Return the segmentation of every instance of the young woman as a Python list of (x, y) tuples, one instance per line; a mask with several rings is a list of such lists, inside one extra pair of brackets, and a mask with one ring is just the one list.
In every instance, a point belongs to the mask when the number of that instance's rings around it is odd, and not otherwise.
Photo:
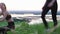
[(1, 18), (0, 21), (6, 20), (8, 23), (8, 25), (4, 27), (0, 28), (0, 31), (3, 32), (6, 30), (13, 29), (15, 29), (15, 25), (13, 20), (11, 16), (7, 11), (6, 7), (4, 3), (0, 3), (0, 8), (2, 11), (0, 14), (0, 15), (4, 15), (3, 16), (2, 20)]
[(41, 17), (45, 26), (46, 29), (48, 29), (48, 25), (46, 20), (45, 17), (45, 16), (49, 10), (51, 10), (53, 22), (54, 22), (54, 26), (58, 25), (57, 24), (57, 17), (56, 19), (57, 11), (57, 6), (58, 8), (57, 4), (57, 0), (46, 0), (46, 2), (43, 8), (41, 9), (43, 9)]

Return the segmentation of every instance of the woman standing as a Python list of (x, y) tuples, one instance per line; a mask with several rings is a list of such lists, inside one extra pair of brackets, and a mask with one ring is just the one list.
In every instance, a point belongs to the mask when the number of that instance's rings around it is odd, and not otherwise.
[(43, 8), (41, 9), (43, 9), (41, 17), (45, 26), (46, 29), (48, 29), (48, 25), (46, 19), (45, 21), (45, 16), (49, 10), (51, 10), (53, 22), (54, 22), (54, 28), (57, 24), (57, 17), (56, 19), (57, 11), (57, 6), (58, 8), (57, 4), (57, 0), (46, 0), (46, 2)]

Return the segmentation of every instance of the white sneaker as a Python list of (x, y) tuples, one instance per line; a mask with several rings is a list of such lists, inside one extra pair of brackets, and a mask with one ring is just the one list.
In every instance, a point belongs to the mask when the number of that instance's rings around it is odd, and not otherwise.
[(46, 32), (49, 32), (50, 31), (49, 27), (47, 30), (46, 28)]
[(48, 29), (46, 29), (44, 30), (44, 34), (48, 34), (50, 31), (49, 27)]

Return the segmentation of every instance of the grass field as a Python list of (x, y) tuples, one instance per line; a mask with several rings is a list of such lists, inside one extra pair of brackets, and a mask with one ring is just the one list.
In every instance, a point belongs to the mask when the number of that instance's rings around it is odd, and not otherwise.
[[(45, 34), (44, 30), (45, 32), (44, 24), (40, 24), (28, 25), (29, 24), (25, 21), (15, 21), (15, 25), (16, 27), (14, 31), (13, 32), (9, 31), (6, 33), (11, 34)], [(60, 27), (58, 27), (55, 31), (55, 32), (50, 33), (52, 34), (60, 34)], [(7, 24), (7, 22), (5, 21), (1, 22), (0, 23), (1, 28), (2, 26), (6, 26)], [(48, 23), (50, 28), (54, 27), (53, 26), (53, 23), (51, 22)]]

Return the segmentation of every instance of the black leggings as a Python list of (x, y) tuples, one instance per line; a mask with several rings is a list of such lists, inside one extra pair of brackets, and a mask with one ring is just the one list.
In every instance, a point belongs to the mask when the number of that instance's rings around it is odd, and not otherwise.
[(55, 27), (57, 24), (57, 17), (56, 19), (57, 11), (57, 3), (56, 3), (51, 7), (44, 6), (41, 17), (46, 28), (48, 28), (48, 25), (46, 19), (45, 21), (45, 16), (50, 9), (51, 9), (52, 17), (54, 24)]
[[(13, 29), (15, 29), (15, 25), (13, 21), (9, 22), (8, 21), (8, 26), (6, 27)], [(7, 20), (11, 19), (11, 15), (7, 15), (6, 17), (6, 21)]]
[[(0, 34), (6, 34), (8, 33), (6, 32), (11, 30), (6, 26), (2, 27), (0, 27)], [(7, 27), (7, 28), (6, 29), (6, 27)]]
[(11, 29), (15, 29), (15, 25), (14, 22), (8, 22), (8, 23), (7, 27)]
[[(10, 31), (11, 29), (15, 29), (15, 25), (13, 21), (9, 22), (8, 21), (8, 25), (3, 27), (0, 27), (0, 34), (7, 34), (7, 31)], [(11, 19), (11, 15), (7, 15), (6, 20), (7, 20)], [(5, 28), (6, 27), (8, 28)]]
[[(8, 22), (8, 25), (3, 27), (0, 27), (0, 34), (7, 34), (7, 31), (10, 31), (11, 29), (15, 29), (14, 22)], [(6, 27), (7, 27), (7, 28), (6, 29)]]

